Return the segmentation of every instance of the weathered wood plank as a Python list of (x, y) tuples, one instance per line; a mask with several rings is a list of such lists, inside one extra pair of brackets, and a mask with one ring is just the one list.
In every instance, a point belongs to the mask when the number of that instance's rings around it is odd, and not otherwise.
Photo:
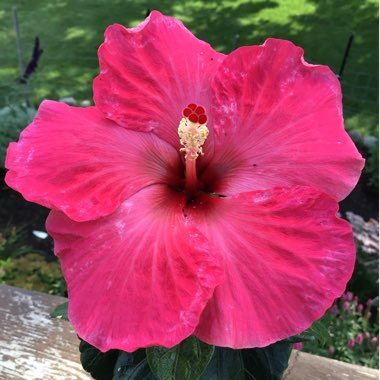
[(289, 363), (289, 366), (283, 377), (284, 380), (364, 380), (370, 380), (379, 379), (379, 370), (359, 366), (331, 359), (314, 355), (307, 353), (293, 350)]
[[(61, 320), (52, 320), (48, 314), (59, 304), (66, 300), (63, 298), (26, 290), (0, 284), (0, 380), (87, 380), (91, 378), (82, 368), (79, 360), (78, 341), (76, 334), (68, 322)], [(373, 380), (379, 378), (379, 371), (305, 353), (293, 350), (288, 369), (284, 376), (284, 380)]]
[(61, 320), (54, 320), (49, 317), (49, 313), (53, 310), (56, 305), (65, 301), (63, 298), (16, 288), (5, 285), (0, 285), (0, 379), (9, 380), (86, 380), (91, 378), (82, 368), (79, 360), (78, 339), (74, 331), (68, 322)]

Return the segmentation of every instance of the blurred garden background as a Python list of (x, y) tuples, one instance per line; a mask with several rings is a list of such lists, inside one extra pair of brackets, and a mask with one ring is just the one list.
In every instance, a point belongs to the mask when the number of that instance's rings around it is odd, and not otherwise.
[[(227, 53), (238, 46), (260, 44), (268, 37), (288, 39), (304, 48), (306, 61), (328, 65), (340, 77), (343, 93), (345, 125), (367, 162), (363, 175), (355, 191), (341, 205), (341, 214), (353, 224), (358, 250), (358, 258), (354, 275), (344, 296), (335, 303), (315, 329), (319, 338), (303, 345), (302, 349), (341, 360), (374, 367), (378, 366), (378, 185), (379, 180), (378, 151), (379, 58), (378, 2), (374, 0), (227, 0), (219, 1), (113, 0), (1, 0), (0, 11), (0, 161), (1, 172), (0, 195), (0, 282), (59, 295), (66, 295), (65, 283), (52, 251), (53, 245), (49, 237), (45, 236), (44, 222), (48, 211), (41, 207), (25, 202), (20, 195), (7, 187), (4, 181), (4, 157), (8, 143), (17, 139), (20, 132), (32, 119), (40, 102), (46, 98), (65, 101), (71, 104), (82, 105), (92, 104), (92, 81), (98, 72), (97, 50), (103, 39), (103, 32), (109, 24), (120, 23), (126, 26), (134, 26), (142, 21), (150, 10), (157, 9), (164, 13), (181, 19), (196, 36), (208, 42), (217, 50)], [(22, 78), (28, 63), (37, 51), (36, 38), (43, 50), (36, 69)], [(16, 14), (21, 45), (16, 42)], [(351, 46), (346, 56), (347, 48), (351, 39)], [(23, 61), (20, 68), (20, 54)]]

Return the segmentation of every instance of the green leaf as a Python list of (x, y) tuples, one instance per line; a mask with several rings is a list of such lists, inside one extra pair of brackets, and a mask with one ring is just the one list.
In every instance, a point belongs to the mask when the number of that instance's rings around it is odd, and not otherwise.
[(66, 303), (59, 304), (50, 314), (51, 319), (52, 318), (63, 319), (68, 321), (68, 302), (64, 302)]
[(81, 340), (79, 345), (80, 355), (80, 359), (83, 367), (86, 371), (90, 373), (93, 378), (97, 380), (112, 380), (115, 366), (120, 352), (119, 350), (111, 350), (104, 353), (100, 351), (85, 341)]
[(328, 325), (324, 319), (323, 318), (319, 320), (313, 323), (313, 324), (309, 329), (305, 331), (306, 334), (313, 335), (322, 346), (323, 346), (331, 342), (331, 337), (328, 330)]
[(210, 362), (206, 369), (202, 375), (200, 380), (245, 380), (245, 370), (243, 358), (241, 354), (241, 350), (234, 350), (229, 348), (215, 347), (214, 353)]
[(215, 347), (214, 354), (208, 366), (202, 376), (200, 380), (280, 380), (287, 366), (292, 346), (292, 344), (285, 342), (279, 342), (263, 348), (235, 350), (227, 348)]
[(214, 351), (214, 347), (200, 341), (193, 336), (186, 339), (176, 346), (172, 348), (154, 347), (147, 349), (147, 357), (150, 368), (158, 380), (194, 380), (199, 379), (202, 373), (209, 363)]
[(111, 350), (106, 352), (102, 352), (85, 341), (81, 340), (80, 342), (79, 349), (81, 353), (80, 358), (83, 368), (90, 373), (93, 378), (97, 380), (156, 380), (151, 371), (146, 358), (145, 349), (138, 350), (132, 353), (130, 353), (118, 350)]
[(291, 343), (282, 341), (263, 348), (235, 350), (228, 348), (210, 346), (200, 341), (194, 337), (190, 337), (175, 347), (170, 349), (159, 347), (138, 350), (132, 353), (117, 350), (113, 350), (103, 353), (84, 341), (80, 342), (81, 361), (84, 369), (90, 373), (95, 380), (238, 380), (280, 380), (287, 367), (292, 345)]
[(315, 339), (316, 339), (314, 335), (307, 334), (305, 333), (301, 333), (303, 334), (298, 334), (296, 335), (285, 339), (284, 342), (292, 343), (303, 342), (308, 342), (315, 341)]
[(146, 356), (145, 350), (139, 350), (132, 354), (120, 351), (114, 370), (113, 380), (156, 380), (152, 373), (147, 361)]
[(246, 379), (259, 380), (281, 380), (283, 373), (288, 366), (288, 362), (292, 347), (291, 343), (281, 341), (263, 348), (248, 349), (240, 350), (243, 358), (246, 374)]

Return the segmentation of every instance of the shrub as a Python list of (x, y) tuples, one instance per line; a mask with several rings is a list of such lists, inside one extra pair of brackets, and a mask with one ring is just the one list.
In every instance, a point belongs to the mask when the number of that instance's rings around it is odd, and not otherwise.
[(10, 105), (0, 109), (0, 168), (5, 166), (4, 165), (6, 151), (8, 146), (11, 141), (17, 141), (21, 132), (33, 119), (36, 113), (36, 109), (35, 108), (23, 105)]

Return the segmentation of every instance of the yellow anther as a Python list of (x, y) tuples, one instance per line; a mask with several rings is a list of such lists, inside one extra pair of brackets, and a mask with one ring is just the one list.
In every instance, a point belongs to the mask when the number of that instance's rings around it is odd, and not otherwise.
[(195, 160), (199, 155), (203, 155), (202, 147), (209, 134), (209, 131), (206, 124), (202, 124), (191, 122), (187, 117), (183, 117), (180, 122), (178, 129), (178, 134), (180, 138), (181, 145), (184, 146), (179, 150), (185, 152), (185, 159), (190, 159)]

